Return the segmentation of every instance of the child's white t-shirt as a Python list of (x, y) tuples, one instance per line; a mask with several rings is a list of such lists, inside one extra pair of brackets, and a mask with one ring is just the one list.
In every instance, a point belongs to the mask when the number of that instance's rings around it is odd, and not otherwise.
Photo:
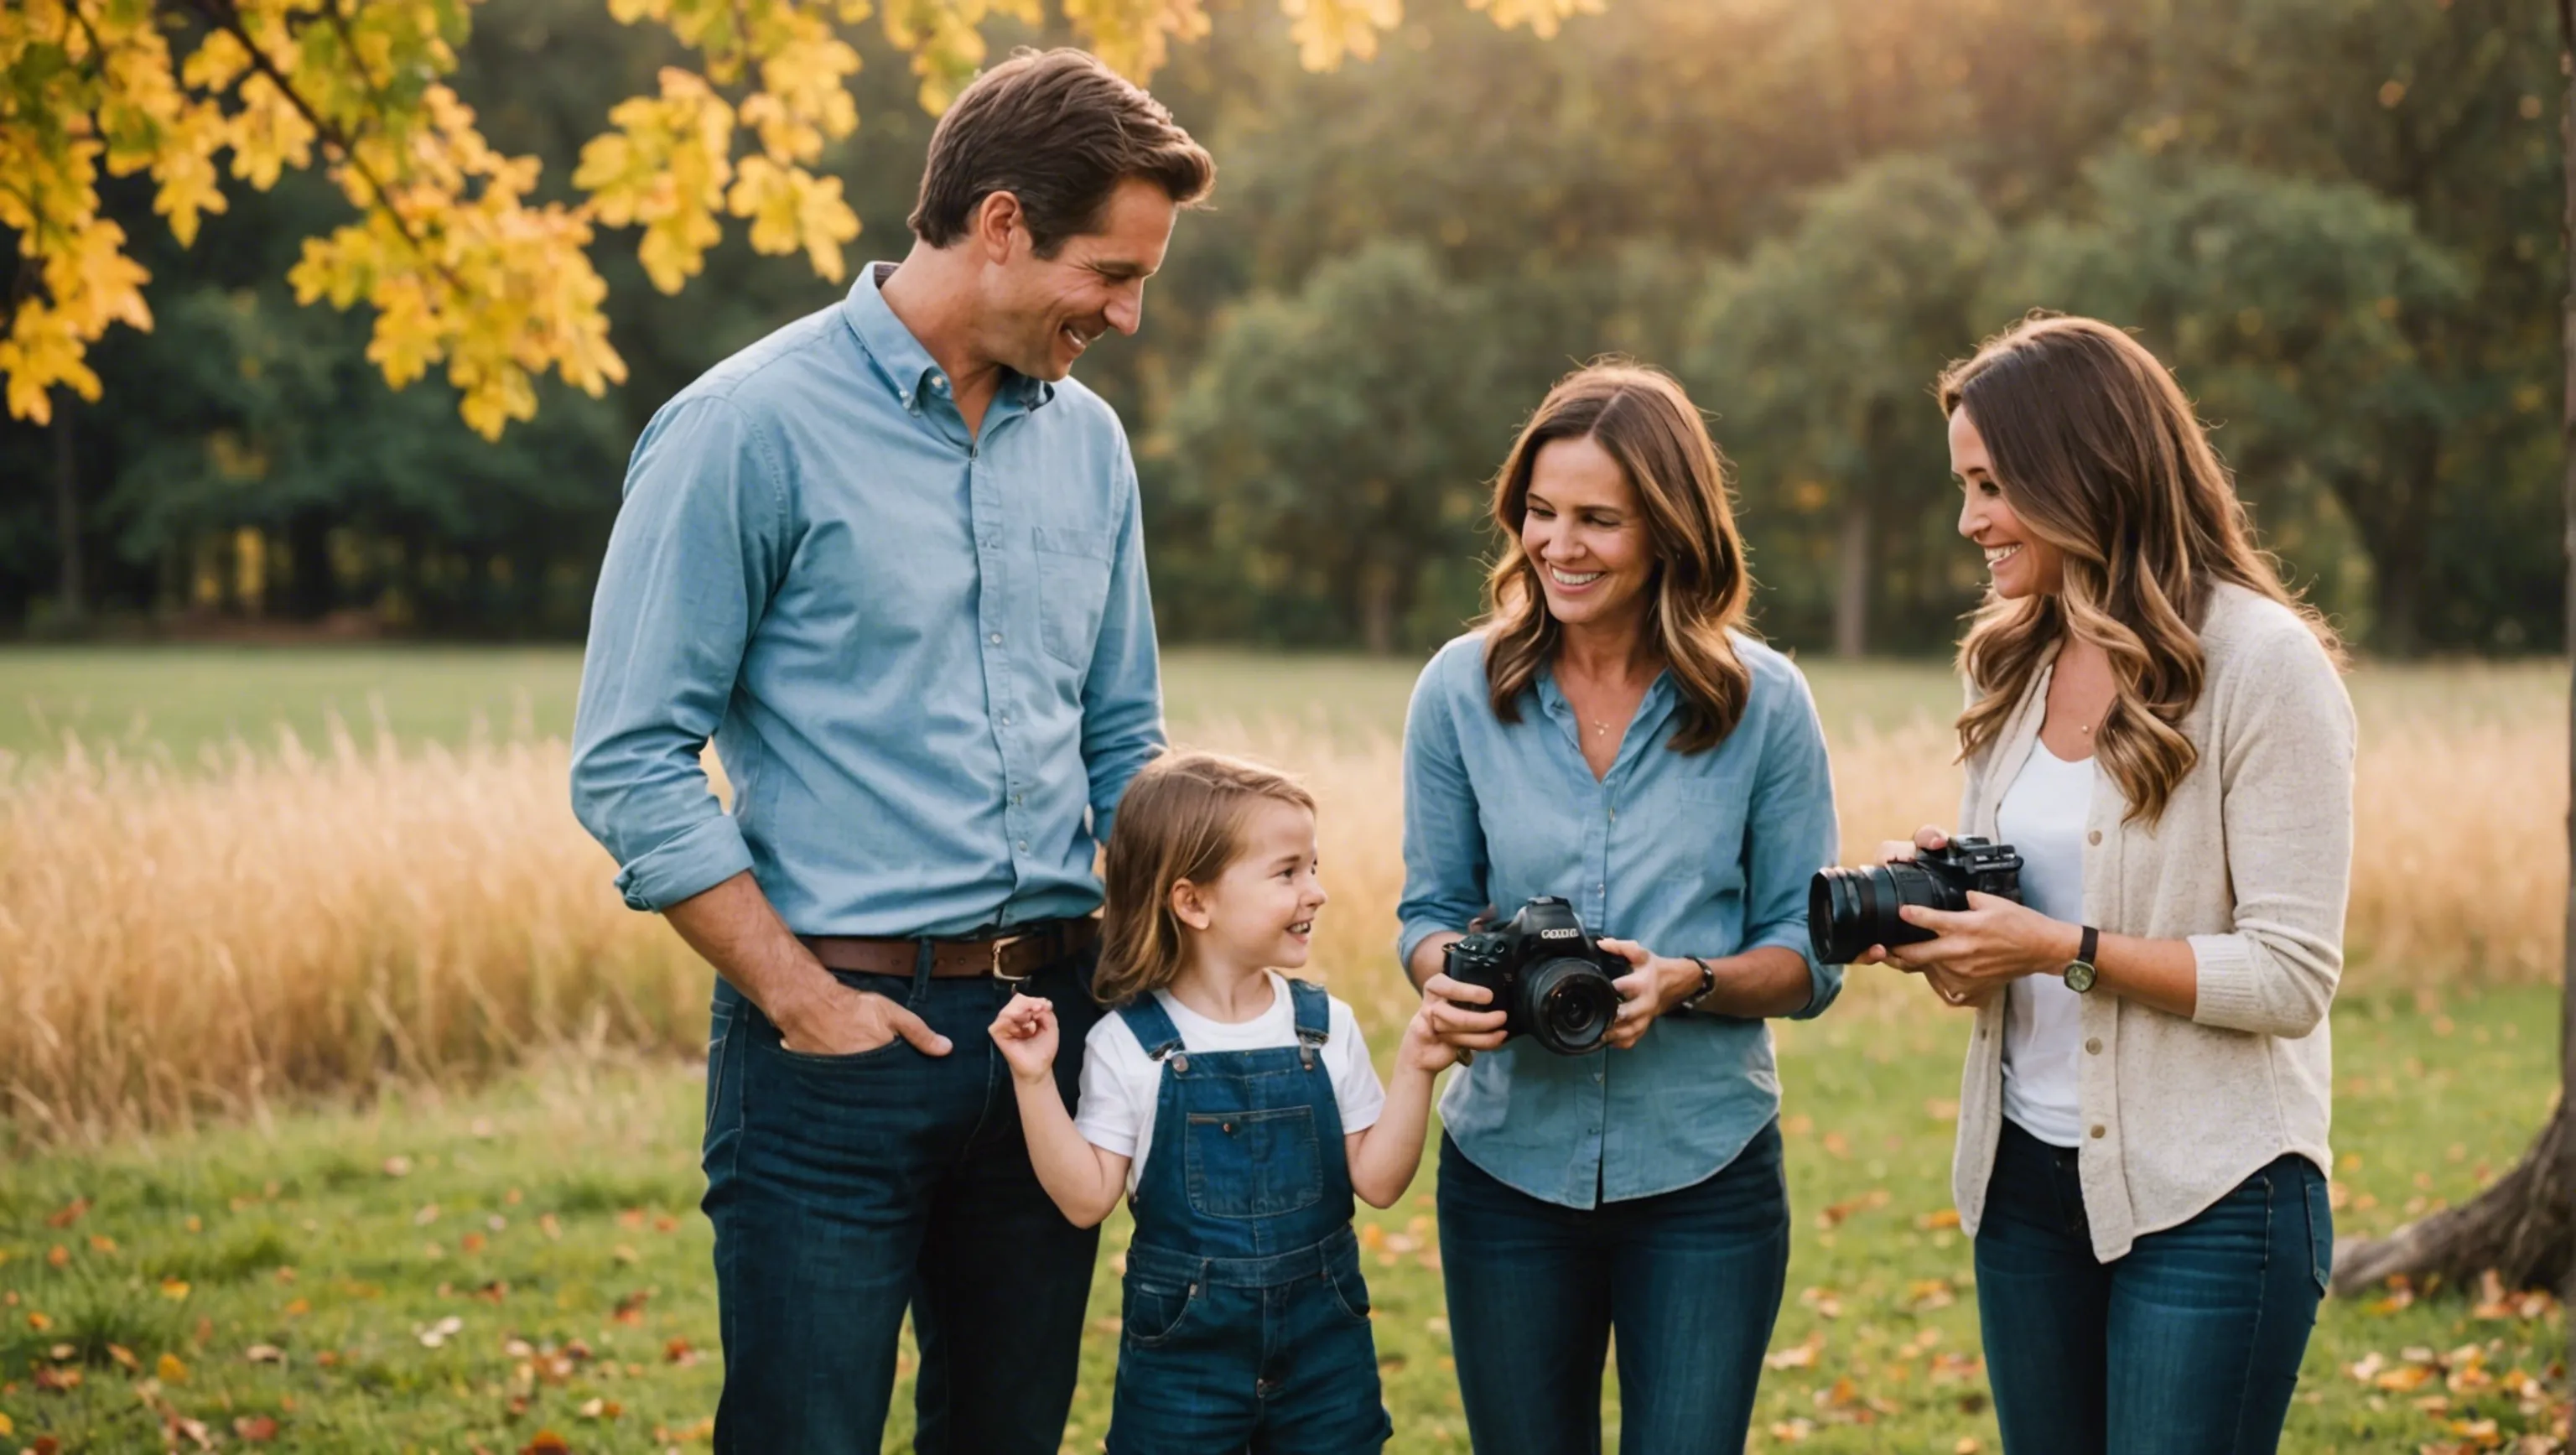
[[(1134, 1192), (1151, 1149), (1163, 1066), (1150, 1058), (1122, 1015), (1112, 1010), (1087, 1035), (1076, 1128), (1091, 1145), (1131, 1158), (1127, 1187)], [(1286, 978), (1269, 970), (1274, 1000), (1265, 1012), (1241, 1024), (1210, 1020), (1181, 1004), (1165, 991), (1153, 992), (1177, 1030), (1187, 1053), (1233, 1052), (1297, 1046), (1292, 996)], [(1328, 1040), (1319, 1053), (1334, 1090), (1344, 1135), (1365, 1131), (1381, 1117), (1385, 1095), (1349, 1005), (1329, 996)]]

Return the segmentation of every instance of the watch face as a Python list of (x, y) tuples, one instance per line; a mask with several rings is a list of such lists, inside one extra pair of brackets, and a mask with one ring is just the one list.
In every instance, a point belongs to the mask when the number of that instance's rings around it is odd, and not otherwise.
[(2068, 964), (2063, 974), (2063, 981), (2067, 988), (2079, 994), (2089, 992), (2094, 986), (2097, 976), (2096, 966), (2086, 961), (2077, 960)]

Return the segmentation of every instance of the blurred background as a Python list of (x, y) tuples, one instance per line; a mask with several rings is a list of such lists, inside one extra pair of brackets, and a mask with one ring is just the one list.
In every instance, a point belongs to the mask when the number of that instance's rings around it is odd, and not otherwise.
[[(2369, 653), (2535, 653), (2561, 647), (2559, 39), (2549, 7), (2478, 0), (1618, 0), (1547, 41), (1456, 5), (1419, 5), (1373, 59), (1309, 74), (1275, 5), (1218, 0), (1212, 39), (1177, 48), (1153, 88), (1221, 159), (1215, 209), (1184, 221), (1138, 337), (1095, 351), (1081, 375), (1118, 405), (1140, 449), (1159, 617), (1165, 640), (1418, 650), (1471, 615), (1484, 553), (1483, 481), (1550, 380), (1596, 352), (1623, 351), (1680, 373), (1735, 461), (1766, 634), (1809, 655), (1943, 652), (1982, 578), (1957, 542), (1932, 374), (2033, 305), (2091, 312), (2132, 327), (2181, 373), (2292, 574)], [(363, 358), (366, 316), (295, 306), (283, 280), (301, 239), (346, 215), (327, 182), (298, 170), (267, 195), (241, 190), (186, 251), (147, 213), (148, 183), (111, 189), (152, 277), (153, 332), (114, 331), (93, 353), (107, 393), (47, 428), (0, 424), (0, 625), (34, 637), (578, 639), (630, 442), (658, 404), (722, 355), (838, 295), (796, 260), (754, 257), (736, 229), (682, 296), (657, 294), (616, 231), (596, 247), (630, 381), (597, 401), (550, 382), (537, 418), (490, 445), (459, 425), (445, 385), (391, 392)], [(578, 144), (677, 54), (658, 28), (619, 26), (596, 0), (481, 5), (458, 81), (497, 146), (542, 157), (547, 187), (566, 193)], [(929, 128), (904, 57), (862, 25), (861, 128), (826, 160), (865, 223), (851, 258), (897, 257)], [(1061, 38), (996, 21), (994, 45)]]
[[(1680, 375), (1734, 461), (1762, 633), (1796, 653), (1825, 718), (1847, 858), (1956, 807), (1953, 644), (1984, 571), (1959, 540), (1934, 374), (2033, 306), (2088, 312), (2137, 329), (2197, 400), (2284, 570), (2359, 646), (2355, 869), (2336, 1037), (2335, 1226), (2372, 1237), (2502, 1188), (2558, 1092), (2569, 734), (2562, 481), (2563, 43), (2552, 7), (2501, 0), (1613, 0), (1539, 38), (1520, 0), (1417, 0), (1373, 57), (1310, 73), (1274, 0), (1209, 0), (1212, 36), (1174, 49), (1152, 88), (1220, 158), (1215, 206), (1182, 220), (1138, 338), (1107, 340), (1081, 364), (1137, 443), (1172, 736), (1285, 764), (1314, 788), (1332, 898), (1312, 963), (1384, 1055), (1414, 1001), (1390, 954), (1402, 868), (1399, 734), (1416, 665), (1477, 611), (1490, 473), (1551, 380), (1596, 353), (1629, 353)], [(555, 1451), (703, 1449), (722, 1364), (698, 1165), (709, 969), (654, 917), (627, 911), (565, 799), (580, 641), (631, 442), (660, 403), (726, 354), (841, 295), (799, 259), (754, 256), (738, 225), (679, 296), (657, 293), (620, 230), (593, 246), (629, 381), (596, 399), (547, 381), (536, 416), (487, 444), (437, 377), (395, 393), (367, 358), (369, 315), (296, 305), (285, 279), (303, 241), (350, 215), (325, 178), (294, 169), (175, 246), (141, 178), (103, 184), (151, 280), (152, 332), (115, 328), (91, 351), (101, 402), (56, 393), (51, 426), (0, 422), (0, 1346), (0, 1448)], [(1977, 1455), (1996, 1448), (1968, 1253), (1947, 1188), (1965, 1022), (1899, 977), (1861, 972), (1826, 1018), (1776, 1025), (1796, 1238), (1753, 1448)], [(2565, 1311), (2512, 1270), (2384, 1283), (2326, 1304), (2284, 1449), (2565, 1455)], [(485, 0), (454, 79), (498, 148), (541, 157), (555, 199), (612, 106), (691, 57), (595, 0)], [(1427, 1169), (1399, 1207), (1362, 1218), (1383, 1380), (1404, 1452), (1464, 1449)], [(849, 260), (898, 257), (930, 125), (911, 64), (861, 24), (860, 129), (825, 158), (865, 223)], [(1109, 1223), (1068, 1453), (1098, 1450), (1115, 1355), (1123, 1213)], [(994, 47), (1067, 38), (993, 17)], [(908, 1388), (886, 1448), (908, 1445)]]

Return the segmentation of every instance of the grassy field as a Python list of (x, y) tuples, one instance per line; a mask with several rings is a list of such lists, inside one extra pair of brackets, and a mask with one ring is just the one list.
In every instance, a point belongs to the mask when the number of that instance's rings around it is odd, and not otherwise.
[[(699, 1448), (719, 1373), (705, 1221), (694, 1212), (702, 1076), (682, 1052), (702, 1034), (706, 974), (658, 923), (616, 905), (602, 857), (564, 811), (562, 746), (578, 659), (568, 652), (0, 651), (0, 749), (18, 756), (0, 783), (0, 1030), (0, 1448), (116, 1452), (220, 1442), (312, 1451), (517, 1451)], [(2480, 1185), (2517, 1156), (2552, 1094), (2566, 718), (2561, 666), (2363, 668), (2351, 681), (2365, 723), (2350, 976), (2338, 1012), (2337, 1208), (2343, 1232), (2375, 1232)], [(1966, 1246), (1944, 1215), (1963, 1020), (1866, 971), (1828, 1018), (1779, 1028), (1797, 1245), (1753, 1444), (1850, 1451), (1994, 1451)], [(1316, 963), (1379, 1038), (1409, 1001), (1384, 950), (1400, 870), (1393, 742), (1414, 670), (1409, 662), (1176, 651), (1167, 674), (1175, 734), (1296, 765), (1318, 793), (1335, 902), (1319, 931)], [(2547, 1419), (2535, 1387), (2564, 1341), (2555, 1304), (2398, 1295), (2328, 1304), (2290, 1430), (2293, 1450), (2503, 1449)], [(1945, 736), (1955, 690), (1939, 665), (1808, 664), (1833, 746), (1847, 841), (1946, 816), (1955, 789)], [(1404, 1207), (1364, 1218), (1397, 1450), (1462, 1449), (1425, 1174)], [(1068, 1450), (1097, 1449), (1114, 1364), (1116, 1218)], [(335, 711), (358, 735), (336, 749), (323, 726)], [(280, 751), (281, 720), (313, 751)]]
[[(579, 1452), (702, 1448), (719, 1374), (707, 1226), (695, 1210), (701, 1080), (666, 1063), (567, 1061), (458, 1098), (397, 1091), (366, 1108), (20, 1162), (0, 1186), (0, 1407), (22, 1448), (50, 1434), (66, 1452), (156, 1449), (171, 1417), (232, 1437), (270, 1431), (275, 1449), (357, 1452), (542, 1450), (549, 1429)], [(1946, 1176), (1963, 1017), (1915, 1014), (1911, 1001), (1865, 992), (1821, 1022), (1781, 1028), (1796, 1244), (1753, 1447), (1922, 1452), (1998, 1449), (1978, 1348), (1969, 1247), (1948, 1223)], [(2542, 1118), (2552, 1054), (2547, 993), (2513, 988), (2451, 1003), (2372, 996), (2339, 1007), (2338, 1223), (2347, 1231), (2383, 1230), (2412, 1209), (2470, 1193)], [(2305, 1452), (2493, 1448), (2540, 1422), (2526, 1390), (2561, 1347), (2554, 1306), (2500, 1308), (2431, 1298), (2328, 1303), (2285, 1448)], [(1463, 1449), (1425, 1176), (1396, 1210), (1364, 1213), (1382, 1368), (1402, 1452)], [(1115, 1365), (1116, 1251), (1127, 1234), (1123, 1211), (1109, 1227), (1068, 1451), (1098, 1449)], [(886, 1443), (904, 1449), (908, 1413)]]
[[(240, 740), (267, 750), (283, 725), (307, 743), (321, 743), (334, 716), (366, 739), (380, 723), (398, 739), (464, 745), (479, 732), (496, 738), (568, 736), (580, 673), (578, 649), (188, 647), (111, 649), (0, 646), (0, 752), (24, 758), (58, 755), (66, 734), (195, 763), (204, 748)], [(1273, 720), (1325, 726), (1336, 737), (1399, 731), (1418, 660), (1181, 647), (1166, 653), (1166, 708), (1177, 731), (1217, 722)], [(2422, 720), (2450, 724), (2564, 720), (2569, 677), (2564, 661), (2362, 667), (2350, 681), (2357, 705), (2374, 724)], [(1958, 686), (1947, 665), (1936, 661), (1846, 663), (1822, 657), (1803, 661), (1829, 731), (1841, 737), (1860, 725), (1887, 732), (1917, 719), (1947, 723), (1958, 708)]]

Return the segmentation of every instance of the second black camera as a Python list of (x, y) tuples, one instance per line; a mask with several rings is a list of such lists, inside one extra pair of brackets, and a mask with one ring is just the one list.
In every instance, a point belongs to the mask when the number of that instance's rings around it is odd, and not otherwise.
[(2023, 861), (2012, 847), (1977, 837), (1953, 838), (1943, 849), (1919, 851), (1916, 859), (1855, 868), (1825, 868), (1811, 879), (1808, 920), (1812, 949), (1820, 964), (1848, 964), (1874, 946), (1891, 948), (1935, 939), (1934, 933), (1901, 920), (1898, 910), (1908, 904), (1944, 911), (1964, 911), (1971, 890), (2020, 901), (2019, 874)]

